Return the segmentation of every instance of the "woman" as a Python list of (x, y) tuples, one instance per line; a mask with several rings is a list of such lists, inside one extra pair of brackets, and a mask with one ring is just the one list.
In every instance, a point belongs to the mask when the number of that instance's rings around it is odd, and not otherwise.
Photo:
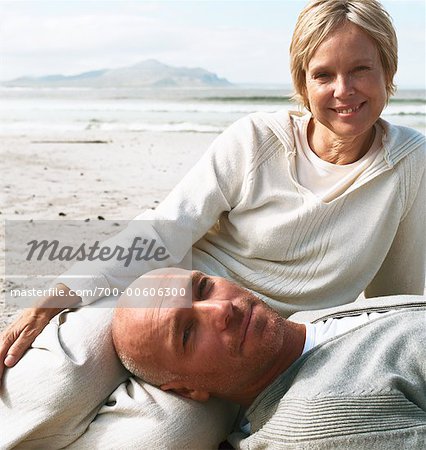
[[(351, 302), (364, 290), (367, 297), (394, 294), (422, 294), (424, 287), (425, 232), (424, 227), (425, 189), (425, 159), (424, 136), (410, 129), (390, 125), (379, 117), (394, 89), (393, 79), (397, 66), (397, 40), (390, 18), (377, 0), (314, 0), (309, 3), (299, 16), (290, 48), (292, 76), (297, 97), (307, 111), (298, 114), (284, 111), (271, 114), (253, 114), (238, 121), (216, 139), (207, 153), (155, 211), (147, 211), (137, 219), (152, 219), (161, 227), (162, 220), (173, 220), (174, 230), (154, 230), (163, 237), (163, 243), (179, 260), (188, 249), (178, 237), (191, 232), (193, 267), (204, 272), (230, 278), (259, 294), (285, 317), (298, 310), (316, 309)], [(44, 307), (54, 299), (43, 299), (39, 308), (29, 309), (4, 332), (0, 358), (8, 366), (15, 364), (57, 310)], [(100, 266), (92, 278), (76, 284), (72, 279), (63, 279), (64, 284), (73, 289), (101, 287), (124, 287), (146, 270), (138, 264), (132, 264), (124, 271), (115, 264)], [(97, 299), (93, 296), (82, 301), (89, 302)]]

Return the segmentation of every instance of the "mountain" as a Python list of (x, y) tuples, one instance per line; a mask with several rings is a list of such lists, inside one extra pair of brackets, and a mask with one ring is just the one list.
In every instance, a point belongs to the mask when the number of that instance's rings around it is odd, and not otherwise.
[(230, 82), (223, 78), (219, 78), (216, 74), (201, 68), (173, 67), (152, 59), (135, 64), (132, 66), (114, 69), (105, 69), (87, 72), (72, 76), (56, 75), (49, 75), (41, 77), (22, 77), (10, 81), (2, 82), (3, 86), (12, 87), (97, 87), (101, 88), (114, 87), (220, 87), (233, 86)]

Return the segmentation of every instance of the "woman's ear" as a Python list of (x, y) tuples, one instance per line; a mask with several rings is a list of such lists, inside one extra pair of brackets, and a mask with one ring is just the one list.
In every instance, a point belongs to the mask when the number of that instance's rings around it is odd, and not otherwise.
[(210, 394), (208, 391), (192, 389), (185, 386), (183, 382), (179, 381), (171, 381), (173, 382), (165, 383), (159, 387), (164, 391), (171, 391), (181, 396), (197, 401), (201, 402), (205, 402), (210, 399)]

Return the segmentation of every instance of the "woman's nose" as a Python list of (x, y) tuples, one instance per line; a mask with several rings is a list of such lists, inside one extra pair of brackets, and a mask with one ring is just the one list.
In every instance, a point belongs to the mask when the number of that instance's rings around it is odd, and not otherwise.
[(230, 300), (213, 301), (206, 300), (204, 301), (193, 302), (193, 307), (200, 316), (201, 320), (205, 321), (209, 325), (213, 327), (218, 331), (222, 331), (226, 330), (234, 314), (232, 303)]
[(337, 98), (344, 98), (354, 94), (354, 89), (352, 76), (350, 75), (340, 75), (335, 78), (334, 87), (334, 96)]

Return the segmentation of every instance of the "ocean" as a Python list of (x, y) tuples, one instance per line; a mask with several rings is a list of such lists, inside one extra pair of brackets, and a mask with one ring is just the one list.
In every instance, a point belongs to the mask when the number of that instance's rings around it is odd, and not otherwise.
[[(292, 101), (290, 89), (275, 87), (250, 87), (174, 89), (127, 88), (113, 89), (79, 88), (12, 88), (0, 87), (0, 134), (7, 135), (43, 134), (51, 132), (95, 130), (143, 132), (148, 131), (171, 132), (192, 132), (197, 133), (220, 132), (237, 119), (249, 113), (257, 111), (275, 111), (281, 109), (298, 109)], [(399, 90), (383, 112), (382, 117), (392, 123), (412, 127), (426, 133), (426, 90)]]

